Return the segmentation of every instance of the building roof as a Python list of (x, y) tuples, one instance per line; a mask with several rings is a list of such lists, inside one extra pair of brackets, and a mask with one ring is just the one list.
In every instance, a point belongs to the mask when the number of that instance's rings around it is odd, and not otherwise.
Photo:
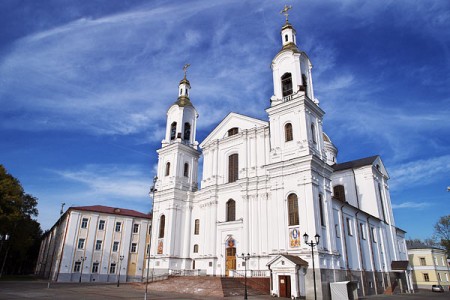
[(408, 250), (409, 249), (434, 249), (445, 250), (441, 248), (440, 247), (436, 246), (427, 245), (423, 243), (420, 241), (411, 240), (407, 240), (406, 242)]
[(357, 168), (369, 165), (373, 165), (374, 161), (380, 156), (376, 155), (374, 156), (368, 157), (351, 161), (346, 162), (337, 164), (335, 164), (332, 166), (334, 170), (334, 171), (338, 171), (342, 170), (349, 169)]
[(92, 206), (88, 206), (70, 207), (69, 210), (88, 211), (102, 213), (118, 215), (134, 217), (142, 218), (151, 219), (152, 216), (151, 213), (147, 214), (142, 213), (137, 211), (128, 209), (111, 207), (107, 206), (98, 205), (94, 205)]
[(298, 256), (290, 255), (280, 255), (291, 261), (297, 265), (306, 266), (308, 266), (308, 262), (307, 262), (299, 257)]

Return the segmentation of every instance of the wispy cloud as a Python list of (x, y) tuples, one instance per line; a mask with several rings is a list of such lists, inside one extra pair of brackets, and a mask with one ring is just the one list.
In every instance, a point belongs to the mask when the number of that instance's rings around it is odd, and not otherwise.
[(420, 202), (402, 202), (404, 203), (396, 204), (392, 204), (392, 208), (395, 209), (421, 209), (433, 205), (432, 203)]

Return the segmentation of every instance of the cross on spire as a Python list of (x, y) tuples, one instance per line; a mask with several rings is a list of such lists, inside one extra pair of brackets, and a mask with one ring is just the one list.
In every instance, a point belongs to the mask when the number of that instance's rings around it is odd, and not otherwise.
[(291, 5), (287, 6), (289, 5), (285, 5), (283, 9), (280, 13), (280, 14), (284, 14), (286, 18), (286, 24), (288, 21), (288, 15), (289, 15), (288, 11), (292, 9), (292, 6)]
[(190, 67), (190, 64), (186, 64), (183, 66), (184, 76), (186, 78), (187, 69)]

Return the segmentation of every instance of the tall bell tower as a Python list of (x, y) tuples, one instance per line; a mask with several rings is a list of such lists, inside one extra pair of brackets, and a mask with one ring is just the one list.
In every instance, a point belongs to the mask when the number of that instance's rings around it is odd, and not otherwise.
[(186, 75), (188, 64), (184, 66), (184, 77), (179, 83), (177, 100), (168, 108), (165, 137), (162, 141), (162, 146), (158, 151), (158, 165), (157, 174), (158, 178), (157, 191), (154, 201), (151, 256), (155, 258), (152, 264), (156, 272), (167, 273), (167, 269), (191, 269), (191, 263), (189, 258), (191, 221), (193, 194), (198, 188), (198, 162), (200, 154), (196, 137), (196, 126), (198, 114), (190, 99), (190, 83)]

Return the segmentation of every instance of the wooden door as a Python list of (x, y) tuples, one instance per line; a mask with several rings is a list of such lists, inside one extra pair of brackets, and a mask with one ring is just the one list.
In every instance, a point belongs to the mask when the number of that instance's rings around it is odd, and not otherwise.
[(291, 287), (290, 276), (284, 275), (279, 275), (279, 297), (290, 298), (291, 298)]
[(228, 276), (229, 276), (229, 270), (235, 270), (236, 268), (236, 248), (232, 247), (228, 248), (226, 248), (226, 266), (225, 275)]

